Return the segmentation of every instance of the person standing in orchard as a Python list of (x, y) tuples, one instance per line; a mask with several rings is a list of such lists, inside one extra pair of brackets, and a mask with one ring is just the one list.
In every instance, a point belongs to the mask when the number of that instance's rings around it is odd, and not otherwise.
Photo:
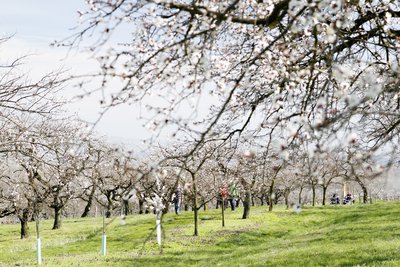
[(179, 215), (180, 208), (182, 197), (182, 190), (179, 184), (178, 187), (176, 189), (174, 199), (173, 198), (175, 210), (176, 215)]
[(236, 206), (236, 199), (238, 195), (237, 189), (235, 184), (232, 183), (229, 187), (228, 199), (230, 204), (231, 210), (234, 211)]
[(227, 205), (227, 201), (225, 200), (227, 200), (228, 190), (226, 183), (224, 183), (220, 186), (219, 191), (219, 193), (221, 204), (222, 205), (224, 210), (225, 210)]

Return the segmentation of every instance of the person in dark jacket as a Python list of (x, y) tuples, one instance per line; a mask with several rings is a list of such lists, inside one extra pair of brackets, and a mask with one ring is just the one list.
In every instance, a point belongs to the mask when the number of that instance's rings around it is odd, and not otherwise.
[(182, 199), (182, 190), (180, 186), (179, 185), (176, 189), (174, 199), (174, 201), (175, 212), (178, 216), (180, 209), (180, 207)]

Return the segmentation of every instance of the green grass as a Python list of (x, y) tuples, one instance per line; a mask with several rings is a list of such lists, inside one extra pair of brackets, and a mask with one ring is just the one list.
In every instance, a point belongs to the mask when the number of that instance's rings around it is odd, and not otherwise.
[[(64, 220), (62, 229), (51, 231), (52, 221), (41, 221), (41, 231), (43, 266), (213, 266), (400, 266), (400, 202), (392, 202), (367, 205), (306, 208), (299, 214), (278, 207), (274, 212), (267, 212), (265, 207), (252, 207), (250, 219), (241, 220), (242, 210), (226, 211), (226, 227), (221, 227), (220, 210), (200, 211), (200, 237), (193, 237), (192, 212), (185, 212), (179, 215), (167, 214), (164, 218), (165, 243), (161, 254), (155, 240), (155, 215), (134, 215), (127, 218), (125, 225), (120, 224), (120, 218), (107, 221), (107, 256), (101, 256), (101, 236), (102, 218), (72, 219)], [(31, 224), (32, 237), (26, 240), (19, 240), (19, 225), (0, 225), (0, 266), (35, 266), (36, 259), (35, 252), (36, 239), (34, 233), (35, 225)]]

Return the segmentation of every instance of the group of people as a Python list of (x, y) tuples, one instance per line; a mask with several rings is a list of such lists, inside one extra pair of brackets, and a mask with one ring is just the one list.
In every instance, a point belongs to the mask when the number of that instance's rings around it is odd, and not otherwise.
[[(224, 208), (226, 209), (229, 203), (231, 209), (233, 212), (238, 205), (239, 199), (239, 195), (235, 185), (231, 184), (229, 187), (224, 183), (219, 189), (219, 200), (218, 198), (219, 203), (224, 204)], [(182, 187), (178, 186), (175, 191), (173, 201), (176, 215), (178, 215), (180, 211), (180, 207), (182, 202)], [(343, 197), (342, 204), (352, 204), (354, 201), (352, 194), (348, 193)], [(331, 198), (331, 204), (336, 205), (341, 204), (341, 200), (339, 195), (335, 193)]]
[[(342, 204), (351, 204), (353, 203), (353, 199), (352, 194), (348, 193), (349, 194), (345, 194), (347, 195), (343, 197)], [(333, 194), (331, 198), (331, 204), (341, 204), (339, 195), (337, 194)]]
[[(219, 203), (224, 203), (224, 209), (225, 207), (226, 209), (228, 201), (232, 211), (238, 206), (239, 202), (239, 194), (236, 185), (232, 184), (228, 187), (225, 183), (219, 189), (219, 200), (218, 198)], [(178, 185), (174, 193), (173, 200), (175, 212), (177, 215), (179, 214), (182, 201), (182, 190), (181, 186)]]
[(235, 209), (235, 207), (237, 207), (239, 203), (239, 194), (235, 184), (231, 184), (229, 187), (224, 183), (219, 189), (219, 197), (218, 201), (222, 204), (223, 202), (224, 206), (224, 208), (225, 210), (227, 206), (227, 202), (229, 202), (230, 207), (233, 212)]

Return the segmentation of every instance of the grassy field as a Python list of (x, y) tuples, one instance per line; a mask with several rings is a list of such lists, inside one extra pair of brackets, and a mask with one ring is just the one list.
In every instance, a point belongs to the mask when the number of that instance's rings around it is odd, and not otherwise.
[[(154, 215), (139, 215), (129, 216), (123, 225), (119, 218), (109, 219), (107, 223), (107, 256), (101, 256), (101, 232), (102, 218), (72, 219), (64, 220), (62, 229), (50, 230), (52, 221), (42, 221), (41, 230), (43, 266), (221, 266), (400, 266), (400, 202), (350, 206), (305, 208), (299, 214), (278, 207), (273, 213), (267, 212), (266, 207), (253, 207), (250, 219), (244, 220), (240, 219), (242, 210), (226, 211), (226, 227), (221, 227), (220, 210), (212, 210), (200, 213), (200, 237), (193, 237), (192, 212), (185, 212), (179, 215), (167, 214), (164, 218), (165, 243), (161, 254), (155, 240), (154, 224), (155, 220)], [(19, 225), (0, 225), (0, 266), (36, 266), (35, 252), (36, 240), (34, 233), (35, 227), (33, 223), (30, 227), (33, 236), (27, 240), (19, 240)]]

